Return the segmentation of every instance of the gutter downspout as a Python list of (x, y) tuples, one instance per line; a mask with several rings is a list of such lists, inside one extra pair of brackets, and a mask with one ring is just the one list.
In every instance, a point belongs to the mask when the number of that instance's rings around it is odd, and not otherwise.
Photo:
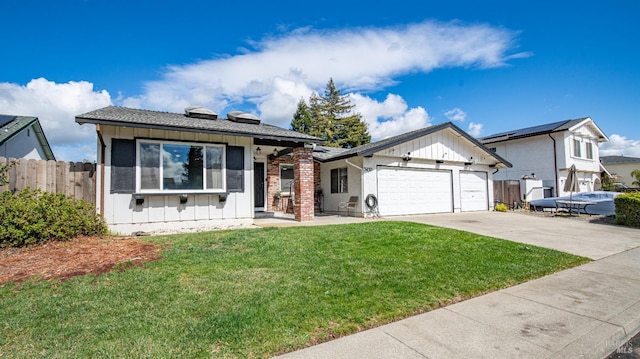
[(555, 196), (557, 197), (559, 194), (559, 183), (558, 174), (557, 157), (556, 140), (551, 136), (551, 132), (547, 135), (552, 139), (553, 143), (554, 166), (554, 172), (556, 188), (555, 189)]
[(100, 173), (100, 216), (104, 221), (104, 171), (105, 155), (106, 145), (100, 131), (100, 124), (96, 124), (96, 132), (101, 146)]
[(361, 171), (363, 170), (362, 168), (348, 161), (350, 160), (346, 159), (345, 158), (345, 162), (349, 165), (358, 169)]

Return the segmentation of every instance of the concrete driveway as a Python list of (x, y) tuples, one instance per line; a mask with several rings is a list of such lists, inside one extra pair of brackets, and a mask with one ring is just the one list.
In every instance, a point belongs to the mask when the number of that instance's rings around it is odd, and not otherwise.
[(622, 226), (590, 223), (588, 219), (597, 218), (584, 215), (579, 218), (567, 218), (566, 216), (548, 217), (516, 212), (467, 212), (465, 213), (455, 213), (409, 216), (388, 217), (387, 220), (396, 220), (409, 221), (462, 230), (508, 240), (550, 248), (593, 259), (601, 259), (634, 248), (640, 247), (640, 230)]

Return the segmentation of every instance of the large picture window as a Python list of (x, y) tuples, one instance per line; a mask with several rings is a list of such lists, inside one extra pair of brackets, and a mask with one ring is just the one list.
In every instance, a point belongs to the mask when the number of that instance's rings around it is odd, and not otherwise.
[(343, 168), (331, 169), (331, 193), (348, 193), (348, 187), (347, 182), (348, 184), (347, 167)]
[(186, 190), (190, 191), (225, 192), (225, 149), (224, 145), (182, 143), (151, 141), (138, 141), (139, 158), (138, 185), (139, 191), (158, 191), (181, 192)]

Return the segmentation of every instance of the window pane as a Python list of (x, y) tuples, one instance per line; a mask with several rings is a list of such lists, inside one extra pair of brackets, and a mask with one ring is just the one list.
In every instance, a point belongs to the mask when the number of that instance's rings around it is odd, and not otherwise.
[(203, 189), (203, 146), (196, 146), (168, 144), (162, 146), (163, 151), (162, 155), (163, 159), (163, 189), (171, 190), (174, 189)]
[(593, 159), (593, 150), (592, 145), (591, 143), (587, 143), (586, 146), (586, 155), (588, 159)]
[(160, 189), (160, 183), (159, 179), (160, 173), (160, 145), (156, 144), (140, 143), (140, 159), (141, 189)]
[(581, 157), (581, 153), (580, 142), (579, 140), (574, 140), (574, 153), (575, 157)]
[(347, 182), (348, 184), (347, 168), (338, 168), (331, 170), (331, 193), (347, 193), (348, 189)]
[(293, 166), (291, 165), (283, 165), (280, 169), (280, 176), (281, 190), (284, 192), (293, 192), (293, 180), (294, 176), (293, 172)]
[(331, 172), (331, 193), (337, 193), (339, 192), (338, 183), (339, 182), (338, 177), (339, 179), (338, 173), (338, 169), (332, 169)]
[(347, 172), (347, 168), (341, 168), (340, 170), (340, 174), (339, 191), (342, 193), (347, 193), (348, 191), (348, 187), (347, 185), (348, 181)]
[(222, 163), (223, 147), (206, 147), (206, 167), (207, 189), (223, 189), (222, 176)]

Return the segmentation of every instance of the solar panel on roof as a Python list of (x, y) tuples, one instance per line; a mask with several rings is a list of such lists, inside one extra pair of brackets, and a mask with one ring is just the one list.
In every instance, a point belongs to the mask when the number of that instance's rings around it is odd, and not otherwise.
[(0, 115), (0, 127), (3, 127), (10, 122), (14, 120), (17, 116), (4, 115)]
[(537, 133), (551, 131), (568, 121), (561, 121), (559, 122), (551, 123), (522, 129), (515, 131), (514, 135), (518, 136)]

